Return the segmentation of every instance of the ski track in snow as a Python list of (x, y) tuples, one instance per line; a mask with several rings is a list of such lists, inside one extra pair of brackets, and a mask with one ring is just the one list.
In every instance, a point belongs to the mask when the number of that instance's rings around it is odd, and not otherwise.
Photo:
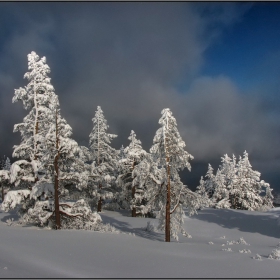
[[(129, 217), (129, 211), (105, 211), (101, 213), (103, 221), (116, 227), (122, 233), (104, 233), (80, 230), (63, 230), (57, 231), (29, 226), (7, 225), (6, 220), (17, 217), (14, 213), (5, 213), (0, 211), (0, 228), (1, 232), (0, 255), (0, 278), (89, 278), (193, 278), (278, 278), (280, 274), (279, 265), (279, 260), (268, 259), (269, 255), (279, 242), (279, 228), (277, 221), (280, 212), (280, 208), (265, 212), (255, 212), (224, 209), (207, 209), (199, 211), (195, 216), (185, 218), (185, 230), (192, 235), (191, 239), (179, 235), (179, 242), (174, 240), (170, 243), (164, 243), (164, 232), (146, 231), (148, 221), (157, 226), (157, 220), (149, 218), (135, 218)], [(261, 257), (262, 262), (254, 258), (258, 253)], [(229, 252), (222, 250), (228, 248), (227, 242), (231, 244)], [(248, 245), (240, 243), (240, 238), (244, 239)]]

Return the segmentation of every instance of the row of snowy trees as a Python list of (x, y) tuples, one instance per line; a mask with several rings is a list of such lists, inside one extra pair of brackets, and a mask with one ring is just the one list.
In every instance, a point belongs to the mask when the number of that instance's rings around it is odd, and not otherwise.
[[(235, 157), (231, 158), (226, 155), (222, 158), (222, 163), (215, 175), (210, 164), (205, 179), (201, 178), (197, 191), (193, 192), (182, 183), (178, 171), (186, 168), (191, 171), (190, 161), (194, 158), (185, 149), (185, 143), (178, 132), (176, 120), (169, 108), (163, 110), (159, 121), (160, 127), (155, 134), (152, 147), (146, 152), (132, 129), (129, 139), (130, 143), (126, 148), (114, 149), (110, 144), (117, 135), (108, 133), (108, 124), (99, 105), (93, 119), (93, 128), (89, 136), (89, 147), (81, 146), (71, 138), (72, 128), (61, 115), (59, 101), (48, 76), (50, 70), (45, 57), (40, 58), (34, 51), (28, 55), (28, 71), (24, 76), (28, 81), (27, 87), (16, 89), (12, 102), (21, 101), (28, 112), (22, 123), (14, 125), (14, 132), (21, 132), (21, 144), (14, 146), (13, 157), (18, 159), (11, 166), (8, 158), (3, 164), (0, 176), (2, 187), (2, 199), (4, 195), (3, 186), (11, 187), (2, 204), (2, 209), (6, 211), (18, 207), (22, 222), (57, 228), (79, 228), (97, 230), (104, 229), (101, 218), (97, 212), (101, 212), (103, 207), (130, 209), (132, 217), (156, 214), (159, 219), (159, 229), (165, 230), (165, 240), (169, 243), (171, 236), (177, 239), (179, 232), (189, 236), (183, 229), (184, 207), (191, 216), (199, 208), (208, 207), (256, 210), (272, 207), (272, 196), (270, 186), (260, 179), (260, 173), (252, 170), (247, 152), (237, 162)], [(74, 188), (81, 198), (73, 202), (68, 198)]]
[(227, 154), (222, 158), (222, 162), (215, 175), (212, 166), (209, 164), (207, 173), (204, 180), (201, 176), (200, 184), (197, 188), (197, 193), (203, 197), (201, 207), (229, 208), (255, 211), (253, 210), (265, 210), (273, 207), (273, 199), (272, 190), (269, 184), (262, 180), (260, 180), (260, 172), (253, 170), (248, 158), (248, 153), (245, 151), (242, 157), (240, 156), (238, 161), (234, 155), (230, 158)]
[[(43, 226), (48, 225), (56, 229), (67, 228), (101, 229), (101, 219), (97, 212), (92, 212), (88, 202), (93, 203), (99, 213), (102, 209), (102, 204), (109, 201), (118, 207), (129, 208), (133, 217), (140, 214), (157, 213), (159, 220), (159, 228), (165, 230), (165, 240), (169, 242), (171, 236), (178, 239), (178, 232), (188, 235), (182, 228), (184, 215), (183, 206), (187, 207), (189, 214), (193, 214), (200, 204), (201, 196), (191, 191), (181, 182), (178, 172), (186, 167), (191, 168), (189, 161), (194, 158), (184, 150), (185, 144), (178, 131), (176, 121), (169, 109), (164, 109), (159, 121), (160, 127), (156, 133), (149, 153), (142, 149), (141, 141), (137, 139), (134, 130), (129, 137), (130, 143), (128, 147), (117, 150), (111, 147), (111, 142), (117, 135), (107, 133), (109, 126), (99, 105), (93, 119), (93, 129), (89, 136), (89, 148), (78, 145), (76, 141), (71, 138), (72, 129), (61, 115), (59, 101), (48, 76), (50, 70), (45, 57), (40, 58), (34, 51), (28, 55), (28, 72), (23, 76), (30, 82), (23, 88), (16, 89), (12, 102), (21, 101), (25, 109), (29, 111), (23, 122), (14, 126), (14, 132), (21, 132), (21, 144), (14, 146), (13, 157), (18, 158), (7, 171), (5, 177), (14, 188), (7, 193), (2, 204), (2, 209), (7, 211), (18, 206), (22, 222), (35, 224)], [(84, 198), (74, 202), (67, 199), (70, 187), (75, 187)]]

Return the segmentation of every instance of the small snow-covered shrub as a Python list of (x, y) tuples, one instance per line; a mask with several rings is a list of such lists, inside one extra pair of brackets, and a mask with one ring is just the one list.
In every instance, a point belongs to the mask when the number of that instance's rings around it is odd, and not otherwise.
[(262, 260), (262, 257), (258, 254), (257, 254), (251, 258), (258, 260)]
[(14, 220), (12, 217), (10, 220), (10, 218), (6, 220), (6, 222), (8, 226), (12, 226), (14, 222)]
[(247, 246), (251, 245), (247, 243), (243, 238), (242, 236), (237, 242), (238, 244), (249, 245)]
[(240, 240), (234, 241), (236, 240), (228, 241), (227, 240), (227, 245), (239, 244), (248, 245), (248, 246), (251, 245), (247, 243), (243, 238), (242, 236), (241, 238), (238, 239)]
[(225, 251), (232, 252), (232, 249), (230, 248), (226, 248), (221, 250)]
[(181, 230), (182, 235), (188, 238), (192, 238), (192, 236), (190, 234), (183, 230)]
[(250, 253), (252, 252), (248, 249), (242, 249), (244, 250), (239, 250), (240, 253)]
[(280, 249), (276, 248), (277, 249), (273, 249), (272, 252), (268, 257), (268, 259), (271, 259), (280, 260)]

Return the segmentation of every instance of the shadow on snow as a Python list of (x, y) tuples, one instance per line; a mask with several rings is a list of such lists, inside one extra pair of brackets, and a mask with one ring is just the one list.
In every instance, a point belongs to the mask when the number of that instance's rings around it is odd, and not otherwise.
[(243, 232), (259, 233), (260, 234), (272, 237), (279, 238), (279, 228), (277, 224), (277, 219), (279, 216), (279, 211), (271, 212), (258, 212), (242, 210), (224, 209), (217, 209), (205, 208), (207, 209), (200, 210), (197, 214), (189, 218), (194, 219), (200, 220), (211, 223), (215, 223), (225, 228), (231, 229), (236, 228)]

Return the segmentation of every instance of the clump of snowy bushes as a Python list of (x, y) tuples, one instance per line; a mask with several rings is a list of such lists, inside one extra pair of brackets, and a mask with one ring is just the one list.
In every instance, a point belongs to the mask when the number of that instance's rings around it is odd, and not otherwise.
[(245, 150), (243, 157), (239, 157), (239, 161), (236, 160), (235, 155), (231, 158), (226, 154), (222, 159), (222, 163), (215, 174), (211, 165), (209, 163), (207, 174), (206, 172), (205, 179), (201, 176), (200, 184), (197, 188), (196, 192), (201, 196), (201, 207), (228, 208), (255, 211), (264, 211), (273, 208), (273, 199), (272, 190), (269, 184), (262, 180), (260, 180), (260, 172), (253, 170), (248, 158), (248, 154)]

